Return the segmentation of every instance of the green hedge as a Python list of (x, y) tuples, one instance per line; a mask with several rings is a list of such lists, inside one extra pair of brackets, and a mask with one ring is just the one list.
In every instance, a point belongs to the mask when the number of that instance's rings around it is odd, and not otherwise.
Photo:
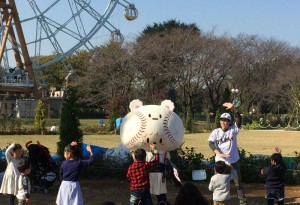
[[(211, 157), (208, 161), (204, 159), (203, 155), (201, 153), (197, 153), (193, 147), (191, 148), (185, 147), (184, 149), (180, 149), (171, 152), (172, 163), (176, 165), (180, 177), (182, 181), (192, 181), (192, 171), (202, 169), (206, 170), (207, 180), (206, 178), (207, 183), (214, 174), (213, 166), (214, 162), (214, 157)], [(120, 161), (115, 158), (97, 157), (93, 166), (84, 169), (82, 176), (83, 179), (94, 179), (113, 178), (117, 178), (121, 180), (126, 180), (126, 175), (128, 167), (134, 161), (129, 154), (127, 163), (120, 165)], [(270, 165), (270, 161), (269, 157), (265, 157), (255, 156), (243, 149), (239, 149), (240, 157), (240, 165), (242, 177), (242, 181), (245, 183), (264, 183), (266, 178), (259, 173), (262, 168)], [(300, 185), (300, 154), (295, 151), (295, 158), (283, 157), (288, 168), (285, 179), (287, 185)], [(4, 172), (6, 168), (6, 159), (0, 159), (0, 171)], [(296, 160), (298, 164), (298, 170), (294, 170), (290, 167), (293, 166), (293, 160)], [(168, 175), (168, 179), (171, 180), (172, 176)]]

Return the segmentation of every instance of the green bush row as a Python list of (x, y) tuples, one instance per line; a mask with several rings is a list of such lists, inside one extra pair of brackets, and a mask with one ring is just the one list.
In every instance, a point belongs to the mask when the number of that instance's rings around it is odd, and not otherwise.
[[(214, 172), (213, 166), (214, 162), (214, 156), (207, 160), (206, 160), (201, 153), (196, 153), (194, 147), (175, 150), (170, 153), (171, 155), (172, 162), (177, 168), (182, 181), (192, 181), (192, 170), (206, 170), (207, 177), (206, 181), (209, 181)], [(129, 153), (126, 162), (122, 161), (117, 157), (113, 157), (97, 156), (94, 165), (84, 170), (82, 176), (85, 179), (100, 179), (109, 177), (124, 180), (129, 166), (134, 161)], [(266, 178), (259, 173), (262, 168), (270, 165), (270, 159), (265, 157), (256, 156), (247, 152), (243, 149), (239, 149), (240, 157), (239, 161), (242, 175), (242, 181), (245, 183), (264, 183)], [(298, 163), (297, 171), (290, 168), (287, 170), (285, 179), (287, 185), (300, 185), (300, 172), (299, 167), (300, 157), (300, 153), (296, 152), (294, 160)], [(0, 171), (4, 173), (6, 166), (6, 160), (3, 158), (0, 162)], [(291, 162), (291, 158), (284, 158), (287, 166), (289, 167)], [(168, 173), (173, 172), (169, 166)], [(168, 179), (172, 179), (172, 175), (168, 175)]]
[[(187, 148), (175, 150), (171, 152), (171, 160), (173, 164), (177, 167), (180, 177), (182, 181), (192, 181), (192, 171), (196, 170), (205, 169), (207, 177), (206, 181), (209, 181), (214, 172), (213, 165), (214, 163), (214, 159), (213, 155), (210, 159), (206, 160), (201, 153), (196, 153), (194, 148)], [(243, 149), (239, 149), (240, 157), (239, 161), (242, 175), (242, 181), (245, 183), (264, 183), (266, 178), (266, 177), (261, 175), (260, 171), (262, 168), (270, 165), (270, 159), (268, 158), (253, 155), (247, 152)], [(93, 167), (88, 168), (84, 172), (84, 178), (89, 179), (99, 179), (107, 177), (115, 177), (124, 180), (129, 166), (133, 160), (130, 155), (128, 157), (129, 159), (127, 164), (120, 166), (116, 160), (114, 163), (114, 159), (109, 159), (97, 158), (96, 162)], [(287, 169), (285, 180), (287, 185), (300, 185), (300, 170)], [(299, 153), (295, 152), (295, 160), (299, 159), (300, 162), (300, 157)], [(290, 161), (285, 161), (287, 166)], [(167, 178), (172, 179), (172, 177), (170, 176)]]
[[(16, 135), (14, 134), (21, 135), (27, 135), (40, 134), (40, 131), (38, 131), (32, 126), (33, 122), (29, 122), (23, 119), (24, 120), (17, 118), (0, 118), (0, 134), (11, 135)], [(80, 128), (85, 135), (92, 134), (111, 134), (108, 129), (108, 126), (94, 125), (95, 123), (92, 125), (84, 125), (80, 126)], [(56, 132), (52, 132), (48, 129), (44, 130), (43, 134), (45, 135), (49, 134), (51, 135), (55, 134), (59, 134), (59, 127), (57, 126)], [(55, 120), (56, 123), (52, 123), (52, 125), (58, 125), (59, 121)], [(50, 122), (54, 122), (53, 118)]]

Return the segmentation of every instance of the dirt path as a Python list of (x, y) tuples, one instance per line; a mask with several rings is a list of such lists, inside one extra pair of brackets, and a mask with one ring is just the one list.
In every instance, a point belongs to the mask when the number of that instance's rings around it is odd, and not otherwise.
[[(114, 179), (103, 179), (101, 180), (85, 180), (80, 182), (83, 194), (85, 205), (101, 205), (101, 203), (107, 200), (114, 201), (118, 205), (127, 205), (129, 200), (129, 184), (126, 182)], [(264, 198), (265, 188), (263, 184), (244, 184), (245, 192), (248, 199), (248, 205), (265, 205), (266, 203)], [(30, 205), (48, 205), (55, 204), (58, 182), (50, 188), (48, 193), (46, 194), (35, 193), (31, 194), (31, 198)], [(285, 190), (286, 194), (285, 204), (289, 205), (296, 204), (300, 205), (300, 186), (286, 186)], [(179, 188), (168, 182), (168, 192), (167, 197), (173, 205)], [(210, 199), (212, 195), (208, 190), (208, 182), (194, 182), (196, 185), (206, 197), (208, 199)], [(237, 205), (238, 203), (237, 199), (234, 194), (235, 194), (234, 189), (232, 189), (232, 199), (230, 203), (232, 205)], [(0, 194), (0, 204), (6, 204), (6, 197)], [(153, 199), (154, 205), (156, 205), (156, 200), (154, 196)]]

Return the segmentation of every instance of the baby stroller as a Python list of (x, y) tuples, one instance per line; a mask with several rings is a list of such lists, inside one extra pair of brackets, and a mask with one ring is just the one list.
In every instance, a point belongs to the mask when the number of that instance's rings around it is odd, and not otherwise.
[(26, 143), (26, 147), (28, 151), (28, 158), (31, 164), (31, 172), (29, 176), (29, 177), (31, 181), (31, 192), (47, 193), (48, 192), (48, 188), (52, 186), (56, 179), (60, 180), (59, 179), (57, 172), (57, 166), (55, 162), (52, 158), (51, 156), (48, 148), (42, 145), (37, 141), (37, 144), (34, 144), (30, 141)]

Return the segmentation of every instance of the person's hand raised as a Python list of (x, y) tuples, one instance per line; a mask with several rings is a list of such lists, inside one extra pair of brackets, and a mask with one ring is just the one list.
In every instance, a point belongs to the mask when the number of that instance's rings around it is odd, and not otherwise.
[(87, 144), (86, 149), (90, 154), (91, 155), (93, 155), (93, 153), (90, 145), (88, 145)]
[(231, 109), (235, 106), (233, 104), (229, 102), (226, 102), (222, 105), (225, 107), (227, 108), (225, 109)]
[(223, 104), (224, 108), (225, 106), (227, 110), (231, 110), (235, 112), (237, 112), (237, 110), (235, 106), (233, 106), (235, 105), (229, 102), (226, 102)]
[(87, 144), (86, 149), (88, 152), (91, 152), (91, 148), (89, 144), (88, 146)]
[(151, 145), (150, 143), (150, 150), (153, 151), (156, 149), (156, 145), (152, 143)]
[(277, 146), (275, 148), (276, 152), (281, 153), (281, 149)]

